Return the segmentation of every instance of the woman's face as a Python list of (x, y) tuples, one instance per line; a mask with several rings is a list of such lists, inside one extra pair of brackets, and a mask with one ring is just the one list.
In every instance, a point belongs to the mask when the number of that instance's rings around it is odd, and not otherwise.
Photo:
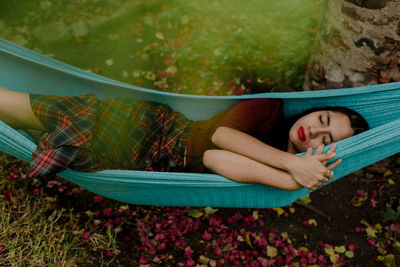
[(344, 113), (325, 110), (310, 113), (300, 118), (294, 123), (289, 132), (288, 152), (293, 153), (305, 152), (310, 147), (315, 149), (322, 144), (327, 145), (352, 136), (353, 134), (353, 129), (351, 128), (350, 119)]

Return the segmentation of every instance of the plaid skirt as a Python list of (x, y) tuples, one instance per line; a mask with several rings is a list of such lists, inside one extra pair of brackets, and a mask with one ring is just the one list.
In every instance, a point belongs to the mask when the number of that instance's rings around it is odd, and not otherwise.
[(98, 171), (106, 169), (124, 169), (154, 171), (178, 171), (183, 170), (184, 160), (184, 154), (192, 121), (180, 113), (172, 111), (170, 106), (152, 102), (146, 102), (123, 98), (98, 100), (94, 95), (72, 96), (51, 96), (31, 94), (30, 101), (33, 112), (48, 131), (40, 137), (36, 150), (33, 154), (30, 166), (31, 170), (30, 175), (35, 176), (45, 175), (59, 172), (67, 168), (79, 171), (88, 172)]

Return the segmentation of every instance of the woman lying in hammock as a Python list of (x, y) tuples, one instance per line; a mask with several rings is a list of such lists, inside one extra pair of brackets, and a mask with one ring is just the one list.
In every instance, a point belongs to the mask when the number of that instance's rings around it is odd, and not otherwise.
[[(205, 121), (191, 121), (180, 113), (172, 111), (169, 106), (151, 102), (144, 102), (123, 98), (98, 100), (94, 95), (75, 96), (69, 97), (49, 96), (20, 93), (1, 88), (0, 93), (0, 119), (12, 127), (25, 130), (37, 139), (38, 145), (31, 162), (31, 176), (61, 172), (68, 167), (74, 170), (88, 172), (106, 169), (123, 169), (159, 171), (214, 172), (233, 180), (246, 183), (258, 183), (288, 190), (294, 190), (303, 187), (314, 190), (333, 177), (333, 169), (341, 162), (341, 158), (329, 164), (327, 163), (335, 157), (336, 142), (369, 129), (364, 118), (354, 111), (343, 107), (331, 107), (309, 110), (293, 118), (283, 119), (283, 101), (276, 99), (254, 99), (243, 101)], [(322, 153), (324, 146), (332, 144), (326, 154)], [(299, 157), (294, 154), (306, 151), (306, 156)], [(311, 155), (313, 149), (317, 149), (315, 155)]]

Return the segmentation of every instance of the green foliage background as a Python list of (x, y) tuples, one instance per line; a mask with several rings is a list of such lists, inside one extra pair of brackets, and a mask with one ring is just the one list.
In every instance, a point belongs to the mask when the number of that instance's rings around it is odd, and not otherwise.
[[(165, 91), (195, 94), (222, 95), (250, 93), (265, 91), (282, 91), (301, 90), (308, 58), (312, 50), (313, 39), (315, 34), (320, 4), (319, 0), (252, 0), (244, 2), (239, 0), (204, 1), (182, 0), (163, 1), (149, 0), (145, 1), (129, 0), (106, 1), (90, 0), (73, 0), (69, 1), (57, 0), (14, 1), (5, 0), (0, 3), (0, 36), (7, 39), (71, 64), (126, 82)], [(72, 34), (71, 27), (80, 23), (88, 31), (85, 35)], [(64, 24), (66, 30), (55, 31), (45, 27)], [(96, 23), (103, 19), (105, 23)]]

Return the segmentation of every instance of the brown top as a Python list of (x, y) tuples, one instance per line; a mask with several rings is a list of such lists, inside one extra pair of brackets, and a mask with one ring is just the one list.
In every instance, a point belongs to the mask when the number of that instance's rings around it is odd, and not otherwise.
[(271, 128), (279, 122), (283, 117), (283, 100), (277, 99), (258, 98), (260, 99), (254, 99), (242, 101), (236, 104), (230, 108), (217, 114), (208, 120), (194, 122), (190, 131), (186, 151), (186, 168), (192, 172), (210, 172), (203, 164), (202, 156), (205, 151), (209, 149), (218, 149), (211, 141), (212, 135), (219, 126), (223, 126), (235, 129), (246, 133), (264, 142)]

